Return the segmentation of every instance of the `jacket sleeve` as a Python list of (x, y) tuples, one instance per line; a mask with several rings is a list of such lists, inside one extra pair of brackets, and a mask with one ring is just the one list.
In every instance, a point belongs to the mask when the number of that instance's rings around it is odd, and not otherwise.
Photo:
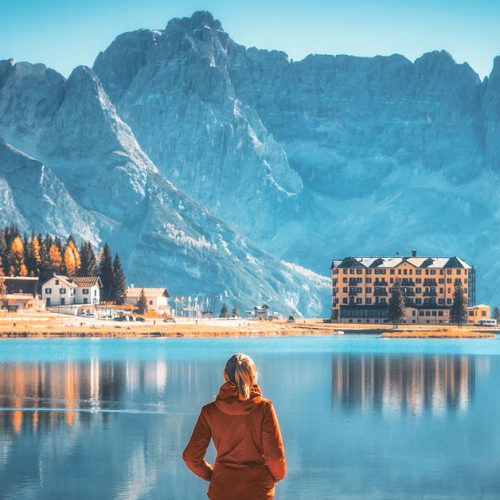
[(284, 447), (278, 422), (272, 403), (269, 401), (266, 405), (263, 420), (262, 437), (264, 456), (265, 462), (276, 483), (285, 477), (286, 471), (286, 463)]
[(204, 458), (207, 449), (211, 438), (211, 431), (202, 409), (195, 426), (191, 437), (182, 455), (183, 459), (190, 470), (204, 480), (210, 481), (211, 479), (213, 468)]

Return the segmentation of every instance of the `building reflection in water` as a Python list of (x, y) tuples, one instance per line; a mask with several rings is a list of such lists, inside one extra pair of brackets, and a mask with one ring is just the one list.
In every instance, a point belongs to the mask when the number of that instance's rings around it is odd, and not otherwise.
[(379, 411), (383, 413), (420, 415), (426, 413), (434, 415), (441, 415), (457, 411), (467, 411), (474, 395), (475, 369), (475, 358), (466, 356), (423, 355), (419, 356), (369, 355), (339, 354), (332, 357), (332, 403), (334, 408), (350, 411), (357, 410)]
[(2, 432), (18, 434), (22, 430), (35, 432), (39, 430), (62, 425), (72, 428), (77, 418), (83, 424), (88, 423), (95, 412), (104, 421), (108, 418), (110, 411), (119, 411), (125, 408), (141, 411), (164, 411), (162, 404), (156, 397), (154, 404), (142, 400), (143, 394), (165, 392), (167, 382), (167, 365), (165, 361), (157, 361), (148, 363), (103, 361), (94, 359), (89, 362), (37, 363), (0, 363), (0, 410), (0, 428)]

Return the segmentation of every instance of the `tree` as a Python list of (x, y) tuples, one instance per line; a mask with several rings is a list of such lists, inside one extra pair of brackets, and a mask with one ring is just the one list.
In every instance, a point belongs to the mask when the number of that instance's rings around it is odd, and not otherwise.
[(49, 249), (49, 268), (52, 273), (59, 273), (61, 270), (63, 261), (59, 247), (56, 243), (52, 243)]
[(495, 319), (499, 324), (500, 322), (500, 309), (497, 307), (495, 307), (493, 311), (493, 319)]
[(73, 250), (68, 246), (64, 249), (64, 265), (65, 271), (67, 276), (72, 277), (76, 275), (77, 269), (77, 264)]
[(0, 309), (3, 307), (6, 299), (7, 288), (5, 282), (5, 277), (3, 269), (3, 262), (1, 256), (0, 257)]
[(466, 322), (467, 318), (467, 312), (466, 307), (463, 290), (461, 287), (456, 287), (454, 293), (453, 299), (453, 303), (450, 312), (450, 319), (452, 323), (462, 326)]
[(109, 245), (106, 243), (102, 249), (100, 255), (99, 272), (99, 276), (101, 280), (102, 284), (102, 293), (103, 301), (113, 301), (112, 292), (114, 284), (113, 265), (112, 257)]
[(24, 264), (24, 245), (21, 236), (17, 235), (13, 237), (10, 247), (10, 250), (8, 256), (8, 269), (9, 273), (13, 276), (20, 276), (21, 269)]
[(219, 315), (220, 318), (228, 318), (229, 316), (229, 312), (228, 307), (226, 303), (223, 303)]
[(144, 288), (142, 288), (140, 294), (137, 306), (138, 308), (138, 312), (141, 314), (145, 314), (147, 310), (147, 301)]
[(97, 262), (95, 254), (93, 249), (91, 243), (87, 241), (82, 244), (80, 250), (80, 268), (78, 272), (79, 276), (97, 276), (98, 274)]
[(113, 263), (113, 274), (114, 278), (112, 294), (112, 298), (115, 303), (120, 305), (125, 303), (125, 295), (127, 287), (125, 274), (122, 267), (120, 258), (118, 254), (116, 254)]
[(405, 302), (404, 295), (401, 288), (399, 280), (396, 280), (392, 289), (392, 294), (389, 303), (388, 318), (393, 324), (396, 329), (403, 318), (405, 313)]
[(239, 310), (237, 306), (235, 305), (234, 304), (232, 311), (232, 317), (234, 317), (235, 318), (240, 316)]

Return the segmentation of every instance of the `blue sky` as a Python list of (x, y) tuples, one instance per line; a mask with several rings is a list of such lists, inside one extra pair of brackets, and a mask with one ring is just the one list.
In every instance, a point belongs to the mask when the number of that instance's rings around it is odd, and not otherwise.
[(80, 64), (91, 65), (99, 51), (105, 49), (118, 34), (139, 28), (163, 28), (171, 17), (190, 16), (195, 10), (210, 10), (234, 40), (245, 45), (285, 50), (293, 59), (300, 59), (309, 53), (367, 55), (400, 53), (413, 60), (426, 51), (445, 49), (459, 62), (467, 61), (483, 77), (491, 72), (493, 57), (500, 54), (500, 0), (350, 0), (211, 0), (0, 0), (0, 59), (13, 58), (19, 61), (42, 62), (68, 76), (72, 68)]

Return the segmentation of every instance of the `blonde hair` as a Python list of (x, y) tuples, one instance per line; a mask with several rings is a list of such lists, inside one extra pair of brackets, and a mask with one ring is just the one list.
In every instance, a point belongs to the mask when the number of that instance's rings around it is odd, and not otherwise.
[(227, 362), (225, 368), (225, 372), (230, 382), (237, 387), (240, 400), (248, 400), (250, 397), (250, 390), (257, 378), (257, 373), (255, 364), (249, 356), (239, 353), (241, 354), (234, 354)]

